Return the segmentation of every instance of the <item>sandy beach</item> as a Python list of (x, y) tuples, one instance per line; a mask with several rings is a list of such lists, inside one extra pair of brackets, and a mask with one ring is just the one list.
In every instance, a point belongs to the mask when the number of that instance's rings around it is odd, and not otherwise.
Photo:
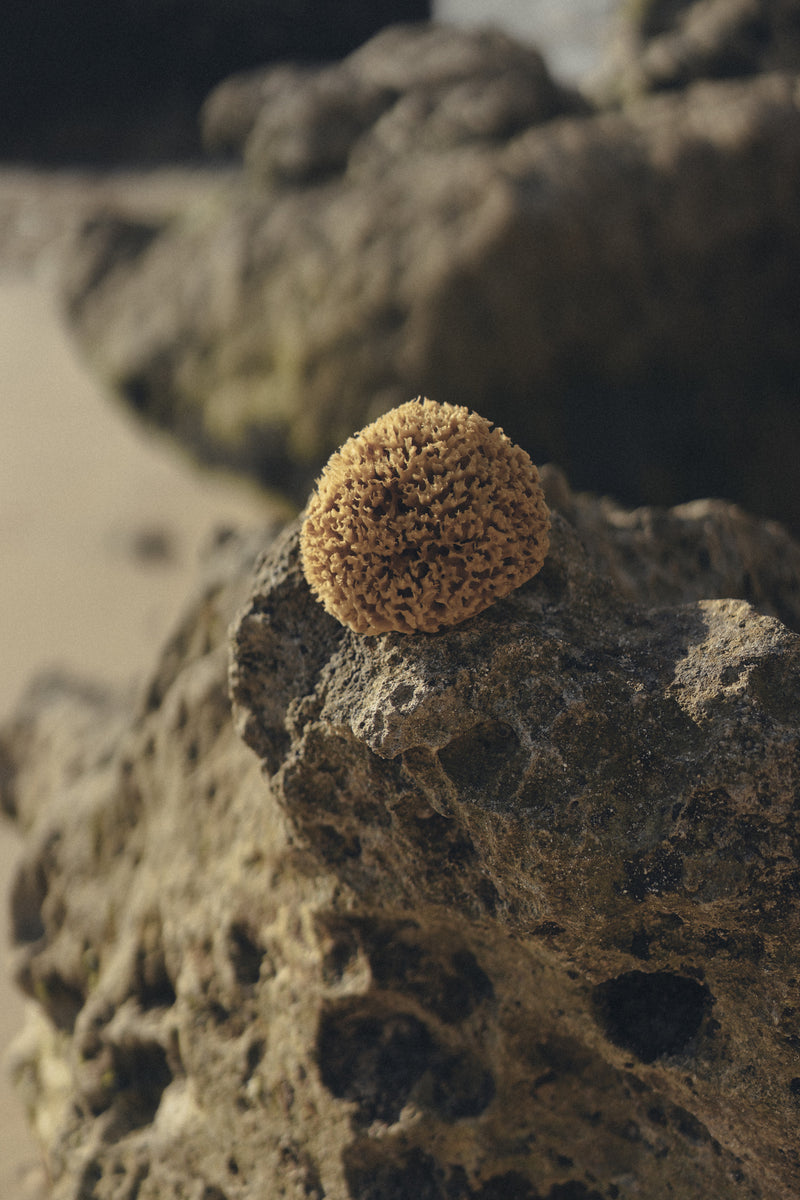
[[(7, 718), (31, 678), (54, 667), (122, 686), (146, 673), (189, 596), (202, 548), (220, 525), (256, 525), (268, 509), (264, 497), (240, 482), (201, 472), (165, 441), (146, 434), (98, 385), (78, 357), (58, 314), (54, 289), (44, 271), (20, 268), (0, 274), (0, 367), (3, 425), (0, 447), (0, 554), (4, 584), (0, 601), (0, 622), (3, 630), (0, 681), (0, 720)], [(0, 1085), (0, 1200), (19, 1200), (44, 1194), (37, 1148), (4, 1068)], [(0, 1051), (3, 1055), (22, 1026), (25, 1001), (12, 985), (6, 898), (20, 844), (13, 826), (3, 818), (0, 822), (0, 885), (3, 895), (3, 959), (0, 974)]]

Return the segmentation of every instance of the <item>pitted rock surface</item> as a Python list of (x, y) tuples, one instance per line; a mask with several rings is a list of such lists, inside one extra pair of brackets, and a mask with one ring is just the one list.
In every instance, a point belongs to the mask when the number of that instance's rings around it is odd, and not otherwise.
[(16, 1074), (42, 1141), (55, 1200), (261, 1200), (266, 1196), (327, 1200), (631, 1200), (685, 1196), (796, 1198), (800, 1185), (796, 1135), (798, 1079), (798, 637), (775, 613), (800, 627), (800, 550), (783, 532), (717, 502), (634, 514), (570, 492), (560, 473), (543, 471), (553, 516), (553, 551), (537, 578), (460, 628), (438, 635), (356, 637), (313, 600), (297, 563), (297, 528), (285, 531), (253, 574), (253, 543), (234, 544), (170, 641), (136, 702), (63, 682), (41, 687), (0, 736), (1, 798), (28, 838), (12, 901), (19, 976), (37, 1013), (15, 1049)]
[[(297, 561), (297, 530), (290, 531), (263, 565), (234, 639), (233, 694), (243, 735), (261, 757), (290, 821), (307, 845), (361, 897), (377, 897), (403, 911), (456, 911), (480, 929), (495, 928), (529, 946), (542, 944), (582, 982), (606, 1059), (660, 1090), (695, 1119), (718, 1147), (760, 1157), (751, 1187), (771, 1176), (794, 1196), (800, 1177), (787, 1134), (795, 1107), (798, 884), (797, 787), (800, 782), (800, 638), (780, 621), (725, 592), (737, 544), (742, 584), (764, 572), (746, 552), (749, 519), (728, 506), (705, 504), (665, 513), (628, 513), (566, 496), (564, 507), (599, 535), (582, 545), (575, 524), (554, 513), (551, 553), (538, 577), (470, 622), (439, 635), (360, 637), (338, 626), (311, 600)], [(683, 583), (682, 603), (659, 603), (659, 576), (673, 555), (671, 587)], [(766, 1011), (783, 1014), (774, 1027), (764, 1023)], [(637, 562), (630, 542), (638, 523)]]

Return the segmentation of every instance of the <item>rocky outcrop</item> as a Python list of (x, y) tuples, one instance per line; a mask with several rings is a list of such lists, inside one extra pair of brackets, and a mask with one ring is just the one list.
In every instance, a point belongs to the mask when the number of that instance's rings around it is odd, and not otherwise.
[(196, 0), (191, 6), (180, 0), (129, 0), (90, 5), (83, 0), (6, 0), (0, 56), (0, 108), (4, 118), (0, 134), (0, 157), (39, 161), (156, 160), (198, 152), (197, 113), (208, 90), (232, 72), (277, 60), (329, 61), (344, 56), (388, 23), (426, 19), (431, 15), (428, 0), (349, 0), (334, 7), (324, 0), (293, 5), (279, 0)]
[(219, 146), (241, 147), (247, 167), (240, 184), (160, 231), (102, 213), (86, 226), (64, 282), (68, 313), (91, 362), (139, 413), (171, 429), (205, 459), (227, 462), (287, 489), (301, 503), (324, 460), (354, 429), (417, 394), (474, 408), (501, 424), (535, 458), (562, 461), (576, 483), (632, 502), (671, 502), (717, 493), (800, 527), (795, 401), (800, 311), (800, 224), (794, 198), (800, 188), (800, 87), (794, 74), (767, 74), (745, 81), (699, 83), (683, 92), (643, 99), (620, 112), (597, 113), (551, 80), (537, 54), (500, 36), (421, 27), (386, 30), (338, 66), (312, 72), (289, 69), (224, 85), (206, 108), (207, 136)]
[[(797, 982), (800, 636), (800, 548), (781, 531), (716, 502), (631, 513), (571, 492), (553, 469), (543, 472), (553, 516), (551, 553), (535, 579), (471, 621), (439, 635), (360, 637), (343, 628), (312, 599), (297, 562), (297, 526), (286, 531), (251, 575), (252, 544), (235, 545), (165, 651), (138, 703), (113, 706), (90, 690), (44, 689), (2, 734), (3, 803), (27, 830), (28, 848), (12, 898), (20, 977), (42, 1012), (17, 1051), (17, 1071), (45, 1142), (55, 1199), (186, 1196), (234, 1200), (276, 1195), (352, 1200), (631, 1199), (636, 1196), (797, 1197), (800, 1186), (796, 1131), (800, 1070)], [(227, 623), (238, 610), (234, 630), (229, 708)]]
[(470, 33), (441, 25), (388, 29), (339, 64), (320, 70), (277, 68), (225, 82), (207, 99), (203, 112), (204, 139), (210, 150), (240, 153), (257, 179), (279, 185), (309, 184), (340, 174), (352, 163), (381, 170), (381, 159), (395, 160), (425, 148), (438, 153), (461, 145), (502, 143), (520, 131), (565, 113), (590, 111), (582, 97), (554, 82), (540, 53), (497, 31)]

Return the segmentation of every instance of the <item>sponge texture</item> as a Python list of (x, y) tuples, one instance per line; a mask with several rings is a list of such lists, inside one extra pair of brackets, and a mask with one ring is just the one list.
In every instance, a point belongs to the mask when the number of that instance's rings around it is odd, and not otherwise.
[(549, 547), (549, 515), (536, 470), (527, 453), (484, 418), (464, 407), (436, 403), (420, 397), (385, 414), (349, 439), (326, 464), (310, 502), (301, 535), (302, 565), (311, 589), (329, 613), (360, 634), (435, 632), (474, 616), (531, 578), (540, 568)]

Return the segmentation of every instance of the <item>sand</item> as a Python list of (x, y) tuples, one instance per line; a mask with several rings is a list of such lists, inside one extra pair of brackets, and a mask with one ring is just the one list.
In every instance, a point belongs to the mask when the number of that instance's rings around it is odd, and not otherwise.
[[(123, 685), (147, 671), (190, 594), (200, 552), (220, 525), (257, 526), (269, 511), (265, 498), (242, 482), (202, 473), (165, 441), (147, 435), (97, 383), (81, 363), (58, 314), (53, 287), (42, 272), (14, 270), (0, 275), (0, 403), (3, 407), (0, 440), (0, 629), (0, 722), (8, 716), (24, 687), (36, 673), (56, 666), (87, 677)], [(42, 1194), (43, 1180), (39, 1154), (4, 1070), (0, 1082), (0, 1200), (17, 1200)], [(0, 972), (0, 1055), (22, 1026), (24, 1002), (11, 983), (5, 899), (2, 968)], [(0, 887), (5, 898), (20, 845), (12, 824), (0, 817)]]

